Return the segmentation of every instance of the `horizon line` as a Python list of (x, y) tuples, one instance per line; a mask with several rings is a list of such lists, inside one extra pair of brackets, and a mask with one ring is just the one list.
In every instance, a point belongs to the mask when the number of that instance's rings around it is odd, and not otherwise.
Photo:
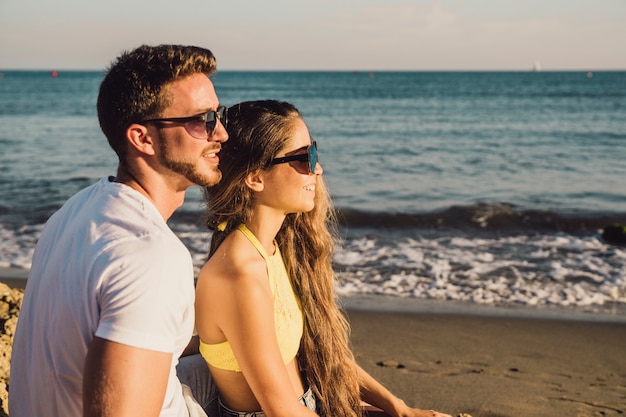
[[(360, 73), (391, 72), (536, 72), (536, 73), (549, 72), (625, 72), (626, 68), (552, 68), (547, 69), (543, 68), (539, 70), (530, 67), (523, 69), (442, 69), (342, 69), (295, 69), (259, 68), (255, 69), (233, 68), (218, 68), (217, 72), (318, 72), (337, 72)], [(74, 72), (91, 72), (106, 71), (107, 68), (68, 68), (34, 67), (32, 68), (22, 67), (6, 68), (0, 68), (0, 73), (12, 71), (51, 72), (57, 71)]]

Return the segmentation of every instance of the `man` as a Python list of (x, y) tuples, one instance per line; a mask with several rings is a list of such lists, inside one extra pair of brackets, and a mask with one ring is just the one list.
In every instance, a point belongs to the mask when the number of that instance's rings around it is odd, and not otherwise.
[(209, 50), (191, 46), (161, 45), (155, 47), (143, 46), (122, 54), (110, 68), (101, 84), (97, 106), (101, 128), (119, 159), (117, 176), (103, 179), (73, 196), (49, 220), (36, 247), (14, 340), (11, 370), (9, 409), (11, 417), (146, 416), (195, 416), (199, 404), (206, 409), (215, 397), (215, 389), (202, 359), (196, 355), (179, 359), (191, 339), (194, 323), (193, 266), (189, 252), (165, 222), (183, 202), (186, 189), (191, 185), (212, 186), (222, 178), (218, 168), (220, 144), (227, 140), (225, 108), (221, 107), (210, 78), (216, 69), (215, 59)]

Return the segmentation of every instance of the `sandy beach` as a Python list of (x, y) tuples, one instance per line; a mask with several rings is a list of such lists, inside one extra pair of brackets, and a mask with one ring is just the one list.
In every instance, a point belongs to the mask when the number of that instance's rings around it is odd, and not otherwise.
[[(348, 304), (348, 314), (352, 327), (352, 340), (356, 358), (363, 367), (409, 404), (417, 407), (444, 411), (454, 416), (465, 413), (475, 417), (562, 416), (584, 417), (617, 416), (626, 414), (626, 323), (558, 318), (519, 317), (418, 311), (414, 312), (368, 309), (362, 306), (352, 307)], [(10, 340), (14, 323), (10, 301), (18, 298), (24, 282), (22, 271), (0, 270), (2, 300), (9, 308), (0, 307), (6, 314), (0, 318), (2, 325), (2, 359), (6, 362), (0, 368), (0, 389), (8, 377), (8, 361), (10, 357)], [(6, 409), (6, 393), (0, 392), (0, 417)]]
[(567, 416), (585, 417), (622, 415), (626, 413), (626, 324), (574, 321), (525, 319), (468, 315), (416, 314), (358, 311), (350, 310), (349, 317), (352, 325), (354, 350), (358, 363), (411, 405), (444, 411), (452, 415), (467, 413), (474, 417)]

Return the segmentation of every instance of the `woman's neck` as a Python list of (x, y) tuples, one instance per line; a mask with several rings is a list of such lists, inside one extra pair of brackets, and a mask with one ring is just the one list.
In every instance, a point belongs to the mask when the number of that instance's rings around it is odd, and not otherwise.
[(269, 210), (257, 209), (249, 220), (245, 222), (246, 227), (253, 233), (265, 249), (268, 254), (274, 254), (275, 250), (274, 245), (274, 241), (285, 219), (285, 215), (276, 215), (278, 214), (267, 212)]

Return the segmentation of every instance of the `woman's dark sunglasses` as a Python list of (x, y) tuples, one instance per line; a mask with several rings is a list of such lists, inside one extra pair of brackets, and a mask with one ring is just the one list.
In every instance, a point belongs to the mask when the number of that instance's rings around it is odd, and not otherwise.
[(308, 162), (309, 169), (311, 174), (315, 174), (315, 169), (318, 163), (317, 146), (315, 141), (312, 141), (311, 145), (307, 147), (307, 153), (276, 158), (273, 159), (269, 164), (272, 165), (290, 162), (296, 161), (301, 162)]
[(227, 124), (227, 108), (224, 106), (219, 106), (216, 110), (212, 110), (202, 115), (187, 117), (161, 118), (148, 119), (140, 122), (141, 123), (145, 123), (152, 122), (156, 123), (165, 122), (171, 122), (181, 124), (183, 124), (186, 131), (194, 138), (204, 140), (214, 135), (217, 125), (217, 120), (219, 119), (225, 128)]

